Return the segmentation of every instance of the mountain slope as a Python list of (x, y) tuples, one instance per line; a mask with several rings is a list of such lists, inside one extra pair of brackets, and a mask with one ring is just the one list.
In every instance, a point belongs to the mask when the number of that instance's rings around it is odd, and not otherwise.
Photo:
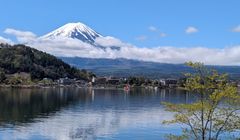
[[(183, 73), (192, 72), (192, 69), (183, 64), (168, 64), (164, 63), (148, 62), (135, 60), (125, 59), (95, 59), (91, 58), (69, 57), (61, 57), (61, 59), (67, 63), (76, 67), (80, 67), (91, 71), (95, 73), (99, 76), (116, 76), (120, 77), (137, 76), (143, 76), (155, 79), (156, 78), (177, 78), (183, 76)], [(223, 73), (229, 73), (230, 77), (234, 79), (240, 78), (240, 67), (238, 66), (208, 66), (215, 69)]]
[(72, 67), (61, 60), (51, 55), (23, 45), (16, 45), (12, 46), (3, 44), (0, 44), (0, 60), (1, 74), (2, 72), (8, 75), (11, 74), (20, 73), (22, 72), (30, 74), (31, 77), (34, 81), (34, 79), (38, 79), (40, 80), (44, 78), (59, 79), (57, 78), (65, 77), (83, 79), (87, 79), (89, 78), (91, 74), (84, 70), (80, 70), (76, 68)]
[(103, 36), (96, 32), (94, 30), (82, 23), (78, 22), (76, 23), (69, 23), (47, 34), (39, 38), (46, 39), (50, 39), (61, 38), (67, 38), (78, 39), (84, 42), (92, 44), (95, 44), (95, 40), (97, 37), (101, 37)]

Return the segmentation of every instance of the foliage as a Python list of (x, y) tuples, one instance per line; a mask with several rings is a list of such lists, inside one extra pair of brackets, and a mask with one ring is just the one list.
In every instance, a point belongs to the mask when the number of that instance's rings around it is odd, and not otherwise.
[(169, 134), (165, 136), (166, 139), (173, 140), (181, 140), (189, 138), (188, 137), (188, 136), (184, 134), (179, 136), (177, 135)]
[(24, 85), (28, 85), (32, 84), (32, 82), (30, 78), (30, 75), (25, 73), (18, 73), (14, 74), (5, 79), (5, 83), (11, 85), (20, 85), (20, 84)]
[(54, 83), (51, 79), (45, 78), (43, 80), (39, 81), (40, 84), (47, 85), (52, 85)]
[(140, 86), (145, 83), (145, 78), (141, 77), (130, 77), (127, 79), (127, 84), (128, 82), (131, 86), (132, 85)]
[[(237, 88), (228, 82), (226, 74), (219, 74), (217, 71), (208, 69), (201, 63), (194, 63), (190, 62), (186, 64), (195, 69), (195, 73), (191, 74), (186, 74), (187, 79), (185, 83), (185, 89), (196, 96), (198, 96), (199, 100), (195, 102), (186, 104), (180, 104), (164, 103), (167, 111), (170, 111), (176, 113), (173, 120), (164, 121), (165, 124), (170, 124), (175, 123), (183, 125), (183, 135), (188, 137), (188, 139), (207, 140), (215, 140), (219, 139), (219, 135), (228, 132), (234, 132), (239, 131), (240, 127), (240, 117), (239, 110), (240, 112), (240, 107), (239, 103), (240, 97), (239, 93), (237, 92)], [(185, 139), (187, 137), (181, 137)]]
[[(44, 78), (50, 78), (54, 80), (63, 77), (82, 79), (86, 80), (90, 78), (93, 74), (84, 70), (80, 70), (76, 68), (72, 67), (61, 60), (51, 55), (26, 46), (24, 45), (13, 45), (13, 46), (6, 44), (0, 44), (1, 48), (0, 49), (0, 66), (4, 74), (13, 74), (22, 72), (29, 73), (31, 76), (32, 81), (36, 79), (40, 80)], [(0, 72), (0, 78), (1, 76), (1, 70)]]

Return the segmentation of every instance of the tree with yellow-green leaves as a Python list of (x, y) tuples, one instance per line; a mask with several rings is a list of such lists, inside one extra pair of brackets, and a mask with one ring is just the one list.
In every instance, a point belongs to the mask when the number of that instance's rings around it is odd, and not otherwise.
[(168, 135), (168, 139), (185, 139), (208, 140), (217, 140), (221, 134), (225, 134), (234, 132), (236, 133), (240, 133), (240, 96), (237, 91), (237, 87), (228, 82), (227, 75), (225, 74), (219, 74), (216, 70), (212, 70), (206, 67), (201, 63), (196, 63), (188, 62), (187, 65), (193, 68), (195, 72), (186, 74), (187, 79), (184, 85), (186, 91), (193, 95), (198, 97), (198, 100), (196, 102), (183, 104), (163, 103), (165, 106), (167, 111), (174, 112), (174, 118), (171, 120), (167, 120), (162, 123), (167, 124), (179, 124), (183, 126), (183, 132), (181, 136)]

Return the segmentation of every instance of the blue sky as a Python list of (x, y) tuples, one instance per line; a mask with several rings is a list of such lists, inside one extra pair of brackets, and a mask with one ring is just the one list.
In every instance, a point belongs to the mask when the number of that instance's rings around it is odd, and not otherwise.
[[(240, 19), (239, 15), (240, 11), (240, 1), (236, 0), (210, 0), (201, 0), (197, 1), (189, 0), (113, 0), (20, 0), (1, 0), (0, 17), (0, 36), (9, 37), (2, 32), (7, 28), (30, 31), (40, 36), (61, 26), (69, 22), (75, 22), (79, 21), (85, 23), (95, 30), (104, 35), (110, 35), (132, 44), (142, 47), (171, 46), (180, 47), (189, 47), (202, 46), (210, 48), (223, 48), (227, 46), (240, 45), (240, 33), (230, 31), (234, 28), (240, 25)], [(199, 31), (191, 34), (185, 34), (186, 28), (191, 26), (194, 27)], [(150, 26), (154, 31), (149, 30)]]

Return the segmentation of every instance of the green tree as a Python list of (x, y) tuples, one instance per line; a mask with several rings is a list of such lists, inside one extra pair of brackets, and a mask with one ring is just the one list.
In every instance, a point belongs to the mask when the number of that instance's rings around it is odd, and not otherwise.
[(169, 135), (170, 139), (176, 138), (177, 139), (185, 139), (208, 140), (215, 140), (219, 139), (219, 135), (224, 133), (239, 132), (240, 128), (240, 104), (239, 106), (240, 96), (237, 91), (237, 87), (233, 85), (228, 82), (226, 74), (219, 74), (217, 71), (209, 69), (201, 63), (194, 63), (190, 62), (186, 64), (191, 67), (195, 70), (195, 73), (189, 74), (191, 73), (186, 74), (187, 79), (184, 85), (186, 90), (191, 94), (198, 96), (199, 100), (195, 102), (191, 103), (181, 104), (163, 103), (165, 106), (167, 111), (175, 112), (174, 118), (171, 120), (167, 120), (162, 123), (167, 124), (172, 124), (174, 123), (183, 125), (183, 135), (179, 136)]

